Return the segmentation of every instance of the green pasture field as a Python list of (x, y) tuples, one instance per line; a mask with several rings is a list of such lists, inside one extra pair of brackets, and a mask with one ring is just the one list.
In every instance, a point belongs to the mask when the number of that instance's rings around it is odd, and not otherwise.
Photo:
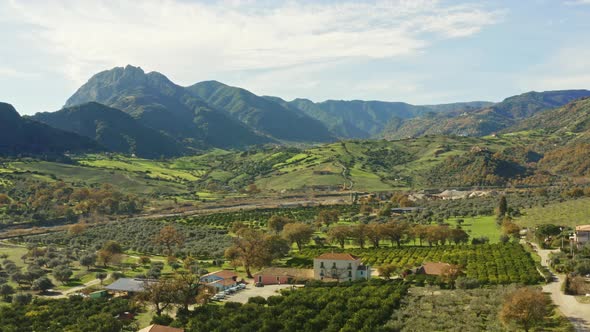
[(590, 224), (590, 198), (580, 198), (573, 200), (569, 200), (562, 202), (549, 204), (541, 208), (541, 206), (523, 210), (522, 213), (523, 215), (515, 220), (518, 225), (522, 227), (533, 227), (544, 224), (552, 224), (573, 227), (577, 225), (586, 224)]
[(479, 216), (475, 217), (452, 218), (447, 220), (448, 223), (454, 227), (457, 226), (457, 219), (463, 219), (464, 221), (461, 226), (462, 229), (466, 231), (469, 235), (471, 239), (485, 236), (489, 238), (490, 243), (498, 243), (500, 237), (502, 233), (500, 227), (497, 225), (495, 216)]
[(36, 172), (42, 175), (72, 183), (85, 183), (91, 185), (96, 185), (109, 184), (126, 192), (139, 194), (160, 193), (178, 194), (186, 192), (184, 188), (181, 184), (165, 181), (151, 179), (131, 172), (96, 168), (42, 161), (33, 161), (29, 162), (13, 162), (9, 165), (16, 170), (23, 171)]

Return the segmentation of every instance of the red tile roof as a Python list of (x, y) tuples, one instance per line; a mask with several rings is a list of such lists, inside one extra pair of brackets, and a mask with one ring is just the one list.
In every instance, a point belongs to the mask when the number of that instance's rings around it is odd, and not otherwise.
[(235, 272), (228, 270), (221, 270), (215, 272), (209, 273), (205, 275), (201, 276), (201, 278), (211, 276), (217, 276), (224, 279), (230, 279), (234, 278), (238, 276)]
[(175, 328), (170, 327), (161, 325), (154, 324), (147, 327), (143, 329), (139, 330), (139, 332), (184, 332), (184, 330), (183, 329)]
[(292, 277), (296, 278), (305, 279), (312, 279), (314, 275), (313, 269), (284, 268), (278, 267), (271, 267), (263, 270), (259, 272), (254, 275), (254, 280), (258, 276), (262, 275), (263, 276), (274, 276), (272, 277), (281, 276)]
[(315, 258), (318, 259), (337, 260), (354, 261), (358, 260), (358, 258), (348, 253), (325, 253)]
[(425, 274), (430, 275), (442, 275), (451, 265), (447, 263), (443, 263), (439, 262), (438, 263), (432, 262), (427, 262), (422, 265), (422, 268)]
[(235, 285), (237, 282), (232, 279), (222, 279), (224, 280), (219, 280), (209, 283), (209, 285), (215, 284), (219, 284), (224, 286), (228, 286)]

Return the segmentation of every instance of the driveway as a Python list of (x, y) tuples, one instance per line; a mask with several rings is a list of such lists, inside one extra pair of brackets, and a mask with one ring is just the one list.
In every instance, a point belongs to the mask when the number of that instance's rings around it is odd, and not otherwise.
[[(558, 306), (560, 310), (572, 323), (574, 325), (575, 331), (585, 332), (590, 331), (590, 304), (582, 304), (577, 301), (574, 296), (564, 294), (561, 290), (561, 286), (565, 279), (565, 275), (561, 274), (557, 274), (554, 281), (543, 286), (543, 291), (549, 293), (553, 302)], [(549, 258), (549, 253), (559, 251), (557, 250), (550, 250), (540, 249), (534, 243), (533, 246), (541, 258), (541, 264), (544, 266), (548, 266)]]
[[(226, 297), (227, 298), (222, 301), (227, 302), (232, 302), (247, 303), (248, 299), (252, 297), (260, 296), (265, 298), (275, 295), (280, 295), (279, 290), (284, 289), (288, 289), (293, 287), (292, 285), (267, 285), (263, 287), (256, 287), (252, 284), (248, 284), (246, 288), (233, 294)], [(300, 285), (296, 285), (295, 287), (303, 287)]]

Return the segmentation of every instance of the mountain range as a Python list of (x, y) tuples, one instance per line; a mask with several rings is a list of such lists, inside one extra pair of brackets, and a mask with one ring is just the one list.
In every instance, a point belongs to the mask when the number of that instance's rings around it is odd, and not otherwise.
[[(569, 90), (526, 93), (508, 98), (498, 103), (480, 101), (435, 105), (413, 105), (401, 102), (329, 100), (317, 103), (307, 99), (286, 100), (271, 96), (258, 96), (247, 90), (214, 81), (201, 82), (185, 87), (175, 84), (162, 74), (155, 72), (145, 73), (141, 68), (128, 65), (101, 72), (93, 76), (67, 100), (63, 109), (55, 112), (44, 112), (19, 120), (31, 126), (42, 126), (38, 122), (44, 123), (42, 133), (54, 127), (61, 136), (66, 132), (76, 134), (81, 146), (91, 145), (95, 148), (148, 158), (171, 157), (197, 153), (211, 148), (242, 149), (252, 145), (332, 142), (342, 139), (364, 139), (375, 138), (398, 139), (428, 135), (484, 136), (493, 133), (542, 128), (544, 122), (559, 123), (564, 114), (556, 115), (556, 119), (550, 118), (548, 111), (590, 96), (589, 90)], [(73, 148), (70, 144), (61, 150), (69, 150)], [(576, 125), (583, 126), (583, 121)]]
[(379, 136), (389, 139), (397, 139), (409, 137), (416, 137), (426, 135), (485, 136), (505, 129), (515, 125), (520, 121), (528, 118), (542, 111), (562, 106), (577, 99), (590, 96), (590, 90), (561, 90), (563, 91), (530, 92), (507, 98), (499, 103), (475, 110), (453, 111), (440, 114), (430, 114), (405, 120), (393, 119)]
[(22, 156), (39, 155), (59, 155), (68, 152), (92, 152), (105, 151), (105, 148), (100, 145), (93, 140), (85, 137), (80, 136), (74, 133), (54, 128), (36, 121), (21, 117), (12, 105), (0, 102), (0, 155)]

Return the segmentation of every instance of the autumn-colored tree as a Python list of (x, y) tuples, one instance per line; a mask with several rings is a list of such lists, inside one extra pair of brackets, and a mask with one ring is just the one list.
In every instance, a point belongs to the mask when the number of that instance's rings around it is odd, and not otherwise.
[(314, 231), (312, 227), (306, 224), (300, 223), (290, 223), (285, 225), (282, 234), (283, 238), (284, 238), (291, 243), (295, 243), (299, 251), (301, 251), (303, 246), (308, 243), (311, 239), (313, 235)]
[(278, 234), (283, 230), (284, 226), (290, 223), (294, 223), (294, 220), (287, 217), (276, 215), (272, 215), (269, 219), (267, 224), (269, 229), (273, 231), (277, 234)]
[(543, 323), (548, 314), (547, 309), (548, 302), (546, 296), (540, 290), (527, 287), (516, 290), (507, 297), (503, 305), (499, 315), (501, 321), (508, 327), (512, 325), (518, 326), (528, 332), (535, 326), (540, 325)]
[(175, 246), (180, 247), (184, 242), (184, 236), (180, 233), (179, 233), (175, 227), (171, 225), (167, 225), (162, 228), (157, 236), (155, 237), (154, 242), (161, 245), (165, 246), (169, 255), (173, 254), (172, 253), (172, 248)]
[(324, 224), (328, 226), (333, 223), (335, 223), (339, 221), (339, 212), (336, 210), (321, 210), (316, 218), (316, 222), (320, 224)]
[(435, 225), (437, 226), (426, 226), (426, 239), (431, 247), (434, 243), (436, 245), (441, 244), (439, 245), (444, 245), (450, 236), (450, 229), (446, 226)]
[(342, 248), (344, 248), (346, 241), (350, 236), (351, 232), (351, 228), (348, 226), (337, 226), (330, 228), (328, 231), (328, 241), (332, 243), (337, 243)]
[(514, 238), (519, 238), (520, 234), (520, 227), (515, 223), (508, 217), (505, 217), (502, 223), (502, 231), (504, 235), (510, 236)]
[(205, 286), (200, 284), (200, 280), (198, 276), (191, 271), (181, 272), (175, 274), (173, 278), (172, 287), (175, 291), (175, 297), (174, 302), (181, 306), (184, 310), (188, 310), (190, 305), (196, 303), (196, 300), (200, 292), (205, 291)]
[(78, 235), (83, 233), (87, 228), (87, 224), (83, 222), (80, 222), (73, 225), (69, 226), (68, 231), (69, 234), (74, 235)]
[(248, 227), (248, 225), (241, 221), (236, 221), (232, 223), (229, 230), (230, 230), (230, 232), (237, 234), (239, 237), (240, 230), (249, 228)]
[(372, 223), (367, 225), (367, 233), (366, 231), (367, 239), (370, 241), (374, 248), (378, 248), (381, 240), (383, 237), (384, 231), (383, 233), (384, 228), (383, 224), (376, 223)]
[(169, 278), (163, 278), (153, 282), (145, 282), (143, 286), (144, 290), (136, 296), (139, 301), (151, 304), (154, 308), (158, 316), (160, 316), (164, 310), (174, 303), (177, 298), (177, 284), (175, 284), (174, 280)]
[(5, 194), (0, 194), (0, 205), (7, 205), (11, 203), (11, 200), (9, 196)]
[(384, 264), (379, 267), (378, 266), (378, 270), (379, 276), (389, 280), (393, 274), (397, 271), (398, 267), (392, 264)]
[(367, 225), (362, 223), (355, 226), (351, 227), (351, 231), (350, 236), (360, 247), (362, 249), (364, 249), (367, 237), (368, 229)]
[(410, 226), (407, 222), (403, 221), (394, 221), (396, 220), (385, 223), (382, 228), (382, 232), (383, 236), (389, 239), (393, 245), (395, 242), (399, 248), (402, 242), (408, 235), (410, 231)]
[(273, 236), (267, 235), (257, 230), (247, 228), (243, 228), (238, 231), (237, 236), (233, 240), (233, 245), (224, 251), (226, 259), (230, 260), (234, 266), (241, 265), (243, 266), (249, 278), (252, 278), (251, 268), (260, 268), (271, 264), (273, 260), (282, 257), (289, 251), (289, 244), (283, 239), (277, 236)]
[(416, 238), (419, 239), (419, 245), (422, 246), (423, 240), (426, 239), (427, 233), (428, 230), (426, 226), (418, 224), (415, 224), (411, 229), (411, 233), (413, 234), (414, 240), (414, 242)]
[(256, 194), (261, 192), (261, 190), (255, 185), (257, 184), (251, 184), (247, 186), (246, 191), (247, 192), (251, 194)]
[(121, 254), (123, 253), (123, 249), (120, 244), (115, 241), (107, 241), (103, 246), (97, 253), (97, 260), (102, 263), (105, 267), (112, 263), (116, 263), (120, 262), (121, 258)]

